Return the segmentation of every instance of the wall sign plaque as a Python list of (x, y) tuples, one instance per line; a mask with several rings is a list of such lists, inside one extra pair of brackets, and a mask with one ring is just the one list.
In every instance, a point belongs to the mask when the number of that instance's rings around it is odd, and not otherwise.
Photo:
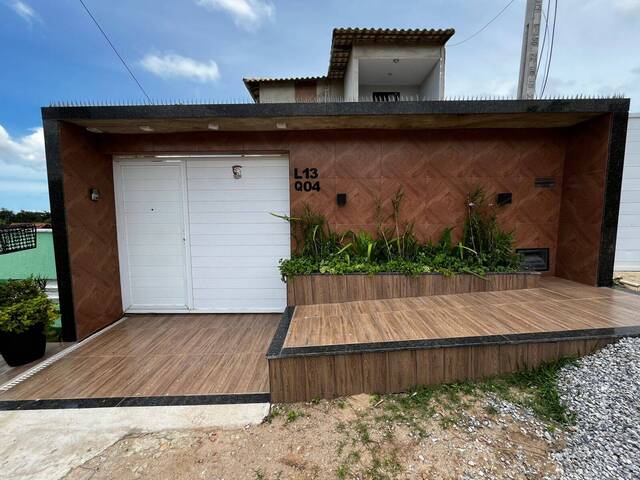
[(296, 191), (312, 192), (313, 191), (319, 192), (321, 188), (320, 185), (320, 181), (315, 179), (317, 179), (319, 175), (319, 172), (317, 168), (304, 168), (299, 172), (298, 168), (294, 168), (294, 187)]

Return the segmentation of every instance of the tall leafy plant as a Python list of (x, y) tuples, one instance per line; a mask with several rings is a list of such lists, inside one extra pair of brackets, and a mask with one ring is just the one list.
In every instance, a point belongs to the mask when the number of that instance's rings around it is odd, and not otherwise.
[[(377, 226), (378, 234), (383, 243), (385, 256), (388, 261), (396, 259), (409, 260), (415, 259), (419, 249), (419, 243), (414, 234), (414, 223), (401, 220), (401, 211), (404, 198), (404, 190), (399, 188), (391, 199), (392, 211), (390, 215), (385, 217), (381, 203), (379, 201), (376, 207)], [(384, 225), (389, 222), (391, 223), (390, 228)]]
[(341, 244), (342, 238), (336, 233), (332, 231), (324, 215), (313, 211), (308, 204), (305, 204), (302, 211), (299, 216), (289, 216), (272, 213), (275, 216), (289, 222), (291, 230), (291, 234), (294, 241), (294, 253), (299, 256), (303, 256), (311, 258), (315, 260), (320, 260), (338, 252), (343, 248)]
[(461, 255), (465, 254), (462, 249), (475, 255), (477, 261), (494, 270), (503, 267), (518, 267), (520, 263), (520, 257), (515, 253), (514, 244), (514, 236), (512, 232), (505, 231), (499, 226), (495, 206), (488, 204), (485, 191), (479, 187), (469, 193), (467, 201), (467, 215), (464, 225), (462, 242), (460, 246)]

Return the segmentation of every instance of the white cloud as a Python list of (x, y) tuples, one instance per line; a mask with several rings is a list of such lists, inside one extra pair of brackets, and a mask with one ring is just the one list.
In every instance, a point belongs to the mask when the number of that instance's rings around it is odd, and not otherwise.
[(263, 0), (196, 0), (197, 5), (210, 9), (221, 10), (226, 12), (231, 15), (237, 25), (249, 30), (259, 27), (264, 21), (273, 18), (275, 11), (275, 7), (271, 4)]
[(16, 166), (25, 168), (30, 170), (41, 171), (45, 171), (45, 157), (43, 128), (39, 127), (32, 130), (32, 133), (17, 139), (13, 139), (2, 125), (0, 125), (0, 163), (9, 166)]
[(613, 5), (619, 10), (625, 12), (640, 12), (640, 0), (613, 0)]
[(46, 200), (41, 196), (47, 192), (46, 168), (43, 129), (40, 127), (34, 128), (30, 134), (17, 138), (12, 138), (4, 127), (0, 124), (0, 188), (2, 205), (17, 208), (25, 208), (30, 204), (28, 199), (38, 198), (40, 202), (45, 202), (41, 208), (45, 208)]
[(20, 0), (13, 0), (9, 5), (14, 11), (17, 14), (21, 17), (26, 21), (31, 24), (33, 20), (38, 19), (38, 17), (35, 11), (31, 6), (24, 2)]
[(190, 58), (175, 54), (169, 53), (161, 56), (153, 54), (146, 55), (140, 62), (143, 68), (154, 74), (164, 78), (184, 78), (204, 83), (217, 80), (220, 76), (218, 67), (215, 61), (201, 62)]

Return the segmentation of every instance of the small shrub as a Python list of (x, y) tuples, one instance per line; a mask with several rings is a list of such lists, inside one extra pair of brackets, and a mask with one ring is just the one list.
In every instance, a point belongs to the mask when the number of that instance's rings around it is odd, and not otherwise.
[(41, 325), (45, 333), (57, 317), (54, 306), (44, 292), (46, 281), (38, 278), (31, 278), (22, 280), (10, 280), (0, 283), (0, 332), (11, 333), (22, 333), (37, 325)]

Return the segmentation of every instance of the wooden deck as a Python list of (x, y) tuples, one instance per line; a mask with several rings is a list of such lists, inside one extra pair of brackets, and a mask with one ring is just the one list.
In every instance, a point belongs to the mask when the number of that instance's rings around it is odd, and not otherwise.
[(265, 354), (280, 318), (279, 314), (190, 315), (143, 315), (131, 316), (98, 336), (90, 339), (79, 348), (23, 382), (0, 394), (0, 402), (9, 400), (16, 401), (52, 399), (108, 399), (101, 402), (107, 405), (116, 404), (125, 399), (131, 404), (144, 404), (134, 399), (165, 398), (191, 396), (222, 396), (227, 395), (268, 394), (268, 368)]
[(541, 288), (433, 296), (327, 304), (297, 306), (284, 344), (285, 348), (445, 338), (515, 334), (640, 325), (640, 297), (609, 288), (595, 288), (556, 278), (545, 277), (540, 280)]
[(53, 356), (72, 345), (72, 342), (48, 342), (46, 348), (44, 357), (24, 365), (15, 367), (9, 366), (0, 356), (0, 385), (3, 385), (41, 362)]
[(640, 334), (640, 296), (608, 288), (595, 288), (552, 277), (544, 277), (536, 289), (488, 292), (300, 306), (291, 309), (281, 324), (269, 352), (271, 401), (287, 402), (307, 400), (317, 397), (327, 398), (364, 392), (379, 393), (402, 391), (415, 385), (472, 380), (514, 371), (563, 357), (584, 355), (622, 336)]

